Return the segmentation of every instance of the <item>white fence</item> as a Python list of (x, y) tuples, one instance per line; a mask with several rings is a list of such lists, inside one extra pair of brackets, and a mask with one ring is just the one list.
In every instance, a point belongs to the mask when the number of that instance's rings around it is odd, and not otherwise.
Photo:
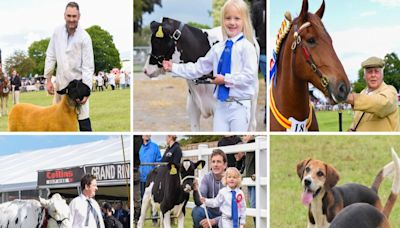
[[(242, 186), (256, 186), (256, 208), (247, 208), (246, 211), (247, 216), (256, 217), (256, 227), (267, 227), (267, 204), (268, 206), (267, 185), (268, 181), (267, 176), (267, 136), (257, 136), (255, 139), (255, 143), (242, 144), (238, 145), (219, 147), (221, 149), (227, 154), (242, 152), (251, 152), (255, 151), (255, 168), (256, 178), (254, 182), (251, 178), (244, 178), (242, 182)], [(212, 152), (215, 148), (208, 148), (208, 146), (204, 144), (200, 144), (196, 150), (191, 150), (183, 151), (183, 157), (191, 157), (196, 156), (200, 160), (205, 160), (206, 164), (204, 168), (198, 173), (200, 181), (209, 170), (208, 162), (208, 158)], [(187, 207), (192, 208), (196, 205), (192, 202), (187, 203)]]
[(149, 45), (148, 47), (142, 46), (135, 46), (133, 52), (134, 59), (133, 61), (135, 65), (140, 65), (144, 66), (144, 65), (151, 50), (151, 48)]

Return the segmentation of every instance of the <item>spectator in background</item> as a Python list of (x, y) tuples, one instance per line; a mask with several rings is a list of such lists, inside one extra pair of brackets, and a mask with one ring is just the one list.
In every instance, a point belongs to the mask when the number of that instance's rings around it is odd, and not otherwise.
[(20, 92), (21, 82), (20, 77), (15, 69), (12, 70), (11, 83), (12, 89), (13, 105), (18, 104), (19, 102)]
[(106, 202), (107, 203), (104, 203), (102, 208), (104, 213), (104, 218), (105, 228), (123, 228), (123, 226), (120, 221), (119, 221), (114, 217), (112, 215), (112, 208), (111, 204)]
[(122, 202), (118, 202), (116, 206), (116, 207), (115, 211), (114, 216), (122, 225), (123, 223), (123, 227), (126, 227), (129, 222), (128, 213), (123, 207)]
[(110, 73), (108, 75), (108, 83), (111, 87), (112, 90), (115, 90), (115, 77), (116, 77), (114, 73), (112, 72), (114, 71), (110, 71)]
[(143, 142), (142, 136), (138, 135), (134, 135), (134, 153), (133, 157), (134, 165), (133, 173), (134, 177), (133, 182), (134, 180), (134, 198), (133, 196), (134, 202), (134, 223), (136, 224), (139, 219), (140, 215), (141, 207), (141, 196), (140, 179), (140, 175), (139, 171), (140, 163), (139, 152)]
[(120, 85), (121, 87), (119, 88), (124, 89), (126, 88), (126, 75), (124, 71), (121, 71), (120, 76)]
[(178, 142), (176, 142), (177, 136), (175, 135), (168, 135), (166, 136), (167, 148), (161, 160), (161, 162), (171, 162), (177, 166), (179, 165), (182, 157), (182, 151)]
[(96, 75), (97, 89), (99, 91), (104, 91), (104, 83), (103, 74), (105, 74), (101, 71), (99, 71), (97, 77)]
[[(239, 136), (235, 135), (226, 135), (218, 141), (218, 147), (234, 145), (241, 143), (242, 141)], [(237, 167), (240, 171), (243, 164), (243, 155), (232, 154), (228, 154), (227, 157), (228, 163), (228, 167)]]
[[(251, 151), (253, 152), (246, 152), (245, 159), (245, 177), (250, 177), (254, 182), (256, 177), (255, 174), (255, 151)], [(255, 208), (256, 206), (256, 190), (255, 186), (248, 186), (248, 193), (250, 205), (250, 208)], [(254, 143), (255, 141), (254, 136), (252, 135), (245, 135), (247, 136), (243, 136), (243, 142), (246, 143)], [(254, 228), (255, 226), (255, 216), (254, 218)]]
[[(151, 141), (151, 135), (143, 135), (142, 137), (143, 143), (141, 147), (140, 146), (139, 157), (140, 163), (149, 163), (160, 162), (161, 160), (161, 153), (157, 144)], [(145, 165), (141, 165), (139, 169), (140, 177), (140, 188), (141, 198), (143, 198), (143, 194), (144, 194), (147, 177), (148, 174), (153, 170), (155, 166)]]

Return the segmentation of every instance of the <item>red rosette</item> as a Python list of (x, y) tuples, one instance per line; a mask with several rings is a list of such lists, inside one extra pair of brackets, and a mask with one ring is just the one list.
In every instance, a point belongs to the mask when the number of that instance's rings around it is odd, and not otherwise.
[(241, 204), (239, 203), (241, 202), (243, 198), (242, 194), (238, 194), (236, 198), (236, 199), (237, 204)]

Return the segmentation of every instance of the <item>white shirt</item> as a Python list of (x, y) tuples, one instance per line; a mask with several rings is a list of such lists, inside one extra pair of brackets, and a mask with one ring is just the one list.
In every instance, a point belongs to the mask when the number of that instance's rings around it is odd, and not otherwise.
[(231, 214), (232, 206), (231, 204), (232, 200), (232, 195), (231, 191), (234, 190), (236, 191), (236, 195), (238, 210), (238, 215), (240, 219), (240, 224), (245, 224), (246, 222), (246, 207), (245, 196), (243, 192), (239, 188), (233, 189), (231, 189), (231, 188), (227, 186), (219, 190), (217, 197), (210, 199), (206, 199), (205, 204), (208, 207), (218, 207), (222, 214), (222, 219), (227, 218), (232, 218)]
[[(70, 207), (71, 215), (70, 219), (72, 222), (72, 228), (82, 228), (86, 227), (85, 225), (87, 212), (88, 210), (88, 203), (86, 200), (88, 199), (85, 195), (81, 194), (81, 195), (77, 197), (72, 200), (69, 206)], [(94, 199), (90, 198), (89, 201), (90, 199), (91, 204), (96, 211), (100, 221), (100, 227), (103, 228), (105, 227), (100, 208), (98, 204)], [(89, 212), (89, 222), (87, 227), (93, 228), (97, 228), (96, 223), (93, 213)]]
[(107, 77), (108, 77), (108, 83), (111, 85), (115, 86), (115, 75), (113, 73), (109, 73)]
[[(231, 64), (231, 74), (225, 74), (225, 86), (230, 88), (229, 95), (230, 97), (241, 98), (251, 98), (256, 94), (258, 79), (258, 58), (255, 46), (245, 38), (239, 41), (237, 41), (243, 34), (241, 33), (231, 39), (234, 43), (232, 47)], [(176, 64), (172, 64), (172, 73), (190, 80), (198, 78), (211, 72), (213, 72), (214, 76), (217, 74), (218, 64), (220, 58), (225, 47), (225, 41), (216, 44), (211, 48), (205, 56), (198, 59), (196, 63)], [(217, 96), (217, 89), (213, 96)]]
[(66, 24), (57, 28), (54, 32), (50, 41), (46, 54), (44, 75), (48, 80), (52, 75), (57, 62), (57, 71), (56, 75), (58, 87), (60, 90), (68, 86), (69, 82), (75, 79), (81, 80), (92, 89), (92, 76), (94, 73), (94, 58), (91, 38), (87, 32), (79, 26), (77, 28), (74, 34), (69, 37), (67, 31)]

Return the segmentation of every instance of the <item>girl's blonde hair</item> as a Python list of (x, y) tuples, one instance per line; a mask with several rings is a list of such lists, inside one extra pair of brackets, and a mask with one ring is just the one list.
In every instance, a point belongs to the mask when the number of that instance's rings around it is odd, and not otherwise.
[(239, 181), (237, 181), (237, 185), (235, 186), (236, 188), (240, 186), (241, 186), (241, 184), (242, 178), (240, 173), (238, 169), (234, 167), (230, 167), (228, 168), (227, 168), (223, 177), (222, 180), (223, 185), (227, 186), (227, 179), (228, 175), (232, 175), (236, 177), (235, 178)]
[(227, 34), (223, 24), (225, 15), (228, 9), (228, 7), (233, 7), (237, 9), (240, 13), (240, 17), (242, 18), (243, 22), (243, 33), (246, 39), (250, 41), (253, 45), (254, 44), (254, 40), (253, 27), (251, 23), (250, 15), (249, 10), (247, 3), (243, 0), (227, 0), (221, 9), (221, 24), (223, 35), (224, 40), (227, 39)]

